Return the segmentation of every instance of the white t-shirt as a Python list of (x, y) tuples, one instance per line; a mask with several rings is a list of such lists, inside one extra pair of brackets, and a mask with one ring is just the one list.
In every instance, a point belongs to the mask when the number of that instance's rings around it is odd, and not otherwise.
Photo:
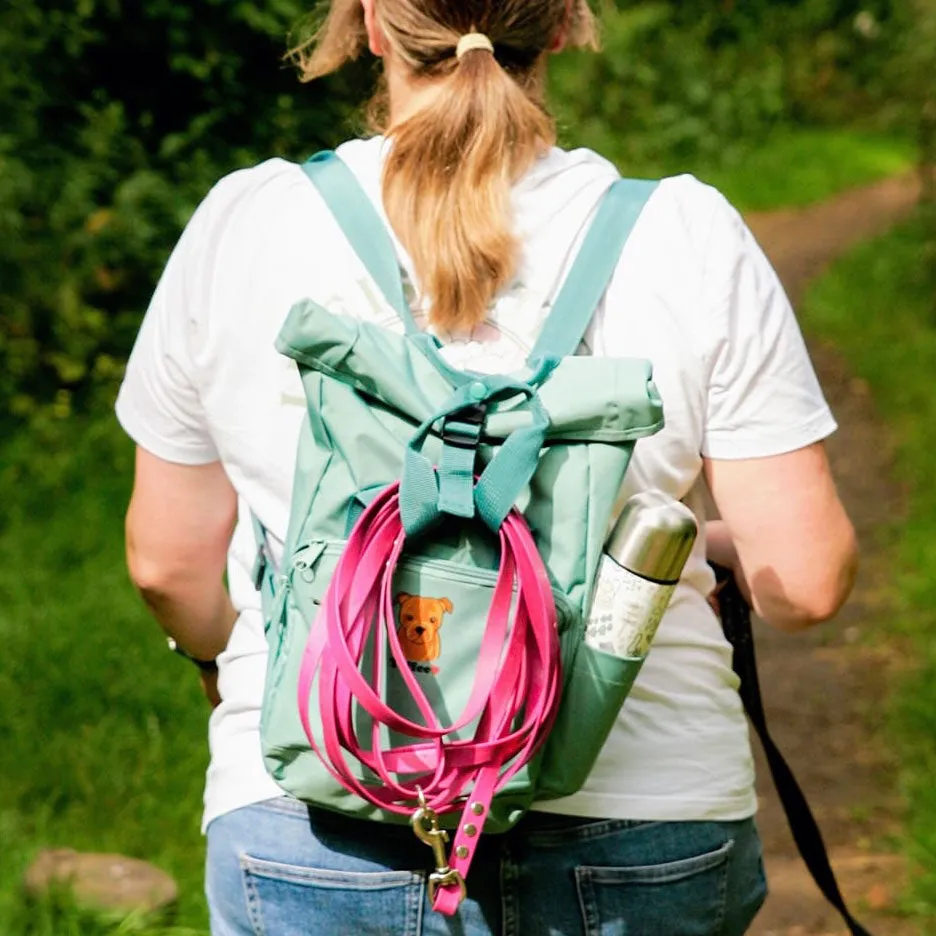
[[(255, 552), (247, 507), (257, 512), (277, 542), (285, 537), (295, 453), (304, 403), (295, 364), (276, 353), (272, 343), (291, 305), (302, 298), (403, 331), (401, 324), (373, 286), (314, 188), (297, 165), (276, 159), (223, 178), (199, 207), (172, 255), (142, 326), (116, 406), (121, 424), (138, 444), (166, 461), (195, 465), (220, 459), (240, 498), (240, 520), (230, 550), (229, 587), (240, 618), (219, 663), (222, 703), (212, 715), (204, 820), (281, 793), (262, 765), (258, 729), (266, 653), (258, 596), (249, 578)], [(667, 415), (665, 430), (638, 443), (623, 495), (654, 487), (688, 502), (702, 520), (698, 483), (703, 455), (726, 459), (776, 455), (803, 447), (829, 435), (836, 427), (818, 384), (791, 309), (775, 274), (742, 220), (719, 193), (688, 175), (663, 180), (639, 220), (582, 350), (595, 354), (650, 358)], [(705, 597), (713, 586), (701, 536), (635, 687), (587, 784), (577, 795), (540, 807), (574, 815), (656, 820), (736, 820), (755, 813), (752, 756), (728, 645)], [(550, 151), (514, 189), (515, 224), (525, 246), (517, 278), (473, 334), (451, 342), (445, 353), (457, 365), (485, 371), (520, 371), (589, 219), (616, 172), (610, 164), (590, 151)], [(381, 212), (380, 175), (386, 143), (379, 139), (348, 142), (338, 150)], [(412, 279), (412, 262), (395, 240), (400, 262)]]

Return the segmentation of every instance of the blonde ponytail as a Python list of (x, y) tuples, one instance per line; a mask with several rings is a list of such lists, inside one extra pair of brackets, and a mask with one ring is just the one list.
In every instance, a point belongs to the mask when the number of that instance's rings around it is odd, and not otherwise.
[[(407, 68), (414, 82), (432, 82), (425, 104), (407, 117), (382, 129), (392, 143), (383, 173), (383, 200), (390, 223), (413, 259), (421, 297), (430, 304), (432, 325), (446, 332), (465, 332), (483, 321), (494, 296), (514, 277), (521, 249), (512, 224), (511, 187), (555, 141), (555, 128), (542, 100), (542, 59), (562, 29), (568, 30), (568, 41), (578, 45), (595, 45), (594, 22), (586, 0), (376, 0), (377, 23), (388, 45), (388, 54)], [(360, 0), (334, 0), (310, 54), (299, 53), (306, 79), (320, 76), (361, 53), (367, 42)], [(475, 41), (457, 57), (458, 40), (470, 32), (489, 37), (494, 51)]]
[(431, 322), (447, 332), (466, 331), (482, 321), (495, 294), (512, 279), (517, 265), (519, 245), (513, 231), (510, 202), (512, 185), (554, 141), (553, 121), (498, 64), (491, 54), (477, 49), (466, 54), (430, 104), (388, 132), (393, 145), (384, 169), (383, 188), (386, 213), (413, 260), (422, 295), (431, 302)]

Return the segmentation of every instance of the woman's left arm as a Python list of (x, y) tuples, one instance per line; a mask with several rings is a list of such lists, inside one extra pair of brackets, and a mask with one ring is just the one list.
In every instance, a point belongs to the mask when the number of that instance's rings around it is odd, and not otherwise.
[(138, 446), (133, 494), (126, 518), (126, 550), (131, 579), (165, 632), (187, 653), (200, 660), (213, 660), (226, 646), (237, 616), (224, 583), (227, 553), (237, 516), (237, 496), (219, 461), (201, 465), (185, 465), (166, 461)]

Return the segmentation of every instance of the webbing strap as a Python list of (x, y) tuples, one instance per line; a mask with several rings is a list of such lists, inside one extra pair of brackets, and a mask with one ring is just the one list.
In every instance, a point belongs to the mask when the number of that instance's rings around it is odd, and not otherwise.
[(538, 338), (528, 362), (535, 371), (543, 360), (557, 360), (575, 354), (616, 270), (622, 251), (650, 197), (659, 185), (656, 181), (620, 179), (612, 185), (602, 200), (580, 249)]
[[(473, 503), (481, 519), (496, 533), (536, 469), (549, 425), (549, 417), (534, 388), (509, 376), (489, 375), (471, 382), (455, 391), (442, 407), (422, 424), (409, 442), (404, 458), (400, 500), (403, 523), (407, 535), (412, 537), (424, 532), (441, 517), (440, 486), (446, 485), (450, 496), (460, 482), (450, 474), (446, 477), (421, 450), (430, 432), (438, 422), (450, 416), (462, 421), (464, 412), (498, 398), (523, 395), (529, 399), (531, 422), (511, 433), (485, 468), (472, 490)], [(466, 463), (447, 456), (443, 447), (443, 465), (458, 471), (463, 481)], [(467, 509), (469, 505), (463, 489), (459, 503)]]
[(326, 151), (315, 155), (303, 164), (302, 169), (314, 184), (354, 250), (390, 304), (403, 320), (406, 332), (415, 335), (420, 333), (406, 301), (400, 268), (389, 232), (371, 200), (363, 190), (352, 172), (334, 152)]
[(475, 512), (474, 495), (474, 473), (477, 448), (480, 441), (484, 415), (484, 408), (476, 407), (477, 422), (466, 418), (472, 414), (472, 410), (462, 411), (442, 423), (443, 448), (438, 471), (438, 507), (441, 512), (463, 518), (472, 518)]
[[(612, 278), (622, 251), (647, 202), (658, 185), (656, 181), (621, 179), (613, 183), (603, 198), (528, 361), (534, 375), (526, 382), (539, 387), (562, 358), (575, 353)], [(451, 367), (439, 353), (438, 341), (418, 329), (406, 299), (399, 265), (391, 238), (383, 220), (351, 171), (334, 152), (326, 151), (312, 157), (301, 166), (317, 189), (354, 250), (390, 304), (401, 317), (406, 332), (440, 371), (457, 386), (472, 378)]]
[(724, 583), (717, 594), (724, 632), (733, 649), (733, 667), (740, 680), (739, 692), (747, 714), (762, 744), (770, 770), (796, 845), (814, 881), (825, 898), (840, 914), (853, 936), (872, 936), (853, 916), (846, 905), (833, 870), (821, 832), (798, 782), (769, 732), (759, 684), (750, 610), (730, 571), (714, 566), (719, 581)]

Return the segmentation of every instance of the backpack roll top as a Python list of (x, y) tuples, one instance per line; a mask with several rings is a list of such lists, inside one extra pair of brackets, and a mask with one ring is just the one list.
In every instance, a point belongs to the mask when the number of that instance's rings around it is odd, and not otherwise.
[[(356, 486), (355, 501), (348, 509), (341, 488), (329, 514), (328, 490), (318, 491), (315, 509), (319, 524), (327, 519), (331, 538), (343, 538), (369, 494), (402, 477), (410, 450), (399, 443), (408, 443), (426, 426), (421, 452), (431, 465), (442, 464), (445, 433), (451, 429), (439, 412), (458, 392), (412, 341), (371, 324), (336, 315), (311, 302), (302, 302), (291, 311), (278, 342), (279, 350), (298, 362), (309, 406), (312, 441), (324, 463), (337, 445), (352, 476), (347, 483)], [(568, 522), (577, 522), (585, 514), (582, 497), (589, 493), (589, 514), (609, 517), (624, 472), (637, 439), (657, 432), (663, 425), (662, 405), (652, 379), (651, 365), (643, 359), (572, 357), (563, 359), (537, 394), (547, 420), (534, 472), (513, 501), (527, 517), (548, 566), (552, 537), (566, 535)], [(519, 430), (529, 429), (536, 419), (528, 396), (508, 391), (487, 406), (482, 433), (477, 440), (475, 469), (482, 475), (507, 440)], [(602, 483), (592, 485), (583, 473), (578, 497), (553, 498), (559, 464), (566, 465), (571, 457), (575, 468), (593, 470)], [(592, 585), (577, 568), (551, 569), (560, 583)], [(303, 465), (296, 478), (297, 493), (308, 487), (311, 466)], [(596, 560), (605, 536), (598, 523), (598, 541), (589, 543), (589, 561)], [(536, 523), (537, 505), (548, 504), (552, 517)], [(479, 376), (466, 387), (485, 386), (489, 378)], [(315, 461), (315, 453), (301, 445), (300, 456)], [(300, 532), (291, 530), (290, 540), (297, 543)]]
[(355, 817), (411, 824), (439, 860), (454, 829), (451, 857), (429, 878), (436, 910), (455, 912), (480, 832), (511, 829), (535, 800), (569, 795), (582, 785), (643, 662), (609, 656), (584, 644), (584, 630), (604, 543), (635, 443), (663, 427), (663, 411), (647, 360), (573, 356), (614, 269), (623, 243), (653, 188), (614, 186), (602, 207), (522, 375), (489, 375), (457, 371), (446, 362), (436, 340), (413, 329), (395, 265), (386, 259), (386, 230), (362, 219), (367, 200), (331, 156), (307, 169), (378, 285), (404, 320), (406, 335), (331, 312), (309, 299), (295, 304), (282, 328), (276, 347), (298, 363), (309, 409), (301, 435), (283, 567), (274, 579), (260, 563), (270, 653), (261, 722), (262, 749), (269, 772), (286, 791), (303, 800)]
[[(332, 313), (310, 299), (293, 306), (277, 339), (277, 350), (298, 363), (305, 383), (311, 372), (331, 377), (377, 403), (406, 417), (415, 430), (438, 411), (440, 402), (453, 394), (454, 386), (412, 341), (371, 323)], [(656, 432), (663, 426), (662, 404), (652, 384), (652, 366), (646, 359), (579, 356), (564, 358), (537, 392), (550, 417), (546, 442), (567, 441), (628, 443)], [(489, 408), (485, 424), (485, 440), (501, 442), (528, 421), (523, 399), (516, 395)], [(482, 375), (469, 375), (471, 385)]]

